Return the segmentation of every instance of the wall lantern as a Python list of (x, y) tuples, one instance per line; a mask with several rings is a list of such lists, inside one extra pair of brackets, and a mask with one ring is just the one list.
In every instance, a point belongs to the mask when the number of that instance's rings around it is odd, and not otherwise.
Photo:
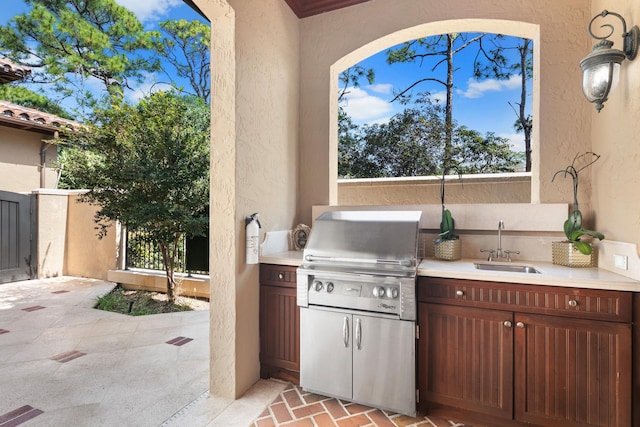
[[(584, 95), (589, 102), (595, 103), (596, 110), (600, 112), (608, 98), (609, 94), (618, 85), (621, 64), (625, 58), (632, 60), (636, 57), (640, 35), (639, 26), (634, 26), (627, 32), (626, 22), (622, 16), (616, 13), (604, 10), (590, 21), (588, 29), (590, 36), (600, 41), (593, 46), (592, 52), (579, 62), (582, 70), (582, 87)], [(596, 36), (592, 31), (592, 25), (596, 19), (605, 17), (609, 14), (621, 19), (623, 26), (623, 51), (612, 48), (614, 42), (607, 39), (614, 33), (614, 26), (610, 24), (603, 24), (600, 28), (608, 28), (609, 32), (606, 36)]]

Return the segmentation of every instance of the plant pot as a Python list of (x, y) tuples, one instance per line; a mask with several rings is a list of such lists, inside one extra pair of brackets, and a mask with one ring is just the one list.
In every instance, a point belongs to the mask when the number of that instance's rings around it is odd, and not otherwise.
[(597, 266), (597, 248), (592, 246), (592, 253), (589, 255), (582, 254), (575, 246), (572, 242), (566, 241), (552, 242), (552, 260), (553, 264), (576, 268), (580, 268), (593, 267)]
[(452, 261), (457, 260), (461, 258), (461, 239), (454, 239), (450, 240), (440, 240), (442, 241), (434, 240), (434, 257), (437, 259)]

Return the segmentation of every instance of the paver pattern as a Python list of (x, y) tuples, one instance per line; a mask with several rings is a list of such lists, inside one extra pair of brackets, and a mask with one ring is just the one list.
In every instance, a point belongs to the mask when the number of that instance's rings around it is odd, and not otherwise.
[(203, 310), (134, 317), (95, 309), (96, 298), (112, 290), (114, 283), (92, 279), (61, 277), (48, 279), (0, 284), (0, 427), (16, 426), (23, 423), (29, 426), (116, 426), (157, 427), (209, 389), (209, 310)]
[(472, 427), (435, 417), (420, 417), (416, 418), (390, 412), (362, 405), (303, 391), (300, 387), (291, 385), (282, 392), (260, 415), (250, 427), (357, 427), (362, 426), (383, 427)]

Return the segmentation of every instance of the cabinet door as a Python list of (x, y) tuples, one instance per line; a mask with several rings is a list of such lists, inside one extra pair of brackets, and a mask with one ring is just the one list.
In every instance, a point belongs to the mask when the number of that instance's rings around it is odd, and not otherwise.
[(299, 371), (299, 362), (300, 358), (299, 351), (300, 346), (299, 341), (299, 308), (296, 302), (296, 289), (276, 286), (266, 286), (262, 285), (260, 291), (260, 360), (263, 365), (263, 370), (269, 370), (269, 376), (273, 375), (278, 376), (276, 368), (281, 368), (295, 373)]
[(548, 426), (631, 426), (631, 325), (609, 322), (562, 318), (553, 316), (528, 315), (516, 314), (515, 343), (515, 395), (515, 416), (517, 420)]
[(418, 359), (419, 383), (421, 400), (426, 400), (426, 409), (444, 406), (462, 410), (469, 410), (490, 415), (497, 418), (512, 419), (513, 409), (513, 312), (424, 303), (420, 303), (418, 313), (420, 330)]
[(366, 403), (373, 406), (390, 409), (396, 412), (407, 414), (415, 414), (415, 323), (413, 322), (358, 315), (354, 315), (353, 334), (353, 400)]
[(352, 316), (348, 314), (318, 309), (300, 308), (301, 335), (300, 354), (301, 358), (300, 375), (300, 385), (306, 390), (312, 391), (331, 396), (348, 399), (352, 399), (352, 349), (353, 335), (351, 330)]

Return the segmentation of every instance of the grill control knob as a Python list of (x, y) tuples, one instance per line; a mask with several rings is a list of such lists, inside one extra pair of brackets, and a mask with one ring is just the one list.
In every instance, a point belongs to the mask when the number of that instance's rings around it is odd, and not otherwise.
[(386, 293), (387, 297), (394, 299), (397, 299), (399, 295), (399, 291), (397, 287), (389, 287), (388, 289), (387, 287)]
[(326, 289), (327, 293), (331, 293), (334, 289), (334, 284), (331, 282), (327, 282), (326, 287)]
[(319, 292), (320, 291), (323, 289), (323, 285), (321, 281), (314, 281), (313, 285), (315, 290)]
[(376, 297), (381, 298), (385, 296), (385, 288), (381, 286), (375, 286), (373, 289), (373, 295)]

